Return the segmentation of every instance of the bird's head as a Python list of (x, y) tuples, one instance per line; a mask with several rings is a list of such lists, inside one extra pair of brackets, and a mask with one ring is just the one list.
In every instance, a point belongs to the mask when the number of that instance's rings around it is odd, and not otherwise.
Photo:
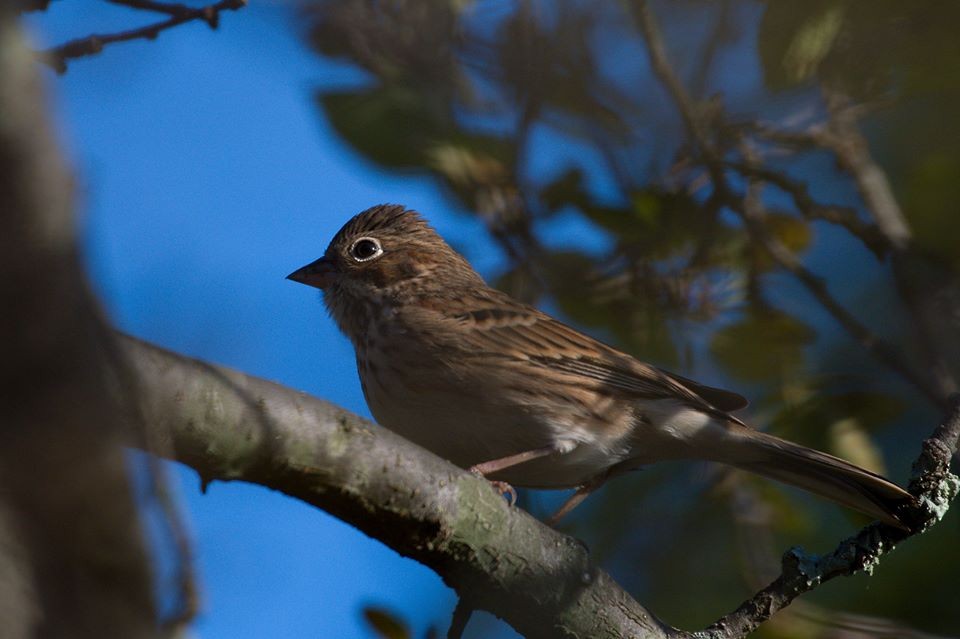
[(291, 273), (287, 278), (322, 290), (327, 307), (344, 332), (351, 335), (357, 327), (346, 315), (365, 314), (386, 304), (404, 303), (404, 297), (447, 294), (462, 287), (484, 286), (484, 282), (464, 258), (454, 251), (418, 213), (399, 205), (379, 205), (359, 213), (346, 223), (331, 240), (323, 257)]

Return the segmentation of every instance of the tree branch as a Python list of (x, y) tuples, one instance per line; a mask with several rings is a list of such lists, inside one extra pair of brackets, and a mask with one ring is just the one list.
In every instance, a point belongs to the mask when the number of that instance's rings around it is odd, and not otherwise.
[(83, 57), (100, 53), (105, 45), (118, 42), (140, 39), (154, 40), (161, 32), (187, 22), (198, 20), (205, 21), (212, 30), (218, 28), (220, 11), (237, 10), (247, 5), (247, 0), (223, 0), (207, 6), (196, 8), (180, 4), (170, 4), (146, 0), (109, 0), (113, 3), (127, 6), (131, 8), (164, 13), (171, 16), (165, 20), (130, 30), (106, 34), (94, 34), (73, 40), (38, 53), (40, 59), (61, 74), (66, 72), (68, 59)]
[(909, 491), (919, 498), (917, 508), (902, 515), (915, 532), (910, 533), (878, 523), (867, 527), (822, 558), (792, 548), (784, 557), (782, 576), (703, 632), (685, 633), (662, 624), (592, 563), (583, 545), (547, 527), (520, 510), (509, 506), (485, 481), (455, 467), (398, 436), (326, 402), (266, 381), (171, 353), (124, 336), (119, 340), (141, 385), (140, 411), (170, 456), (195, 468), (204, 480), (242, 480), (262, 484), (317, 506), (436, 571), (466, 602), (458, 608), (452, 636), (461, 631), (468, 609), (485, 609), (501, 617), (527, 637), (646, 637), (726, 639), (743, 636), (800, 595), (835, 577), (869, 569), (901, 540), (927, 529), (943, 516), (960, 483), (947, 469), (960, 429), (960, 400), (952, 402), (950, 416), (924, 444)]
[[(823, 556), (810, 555), (796, 547), (787, 551), (782, 558), (782, 573), (773, 582), (729, 614), (723, 617), (702, 632), (692, 634), (699, 639), (729, 639), (746, 635), (775, 613), (788, 605), (798, 596), (838, 576), (849, 576), (861, 571), (872, 572), (882, 556), (894, 549), (896, 545), (913, 534), (879, 523), (874, 523), (861, 530), (858, 534), (843, 541), (831, 552)], [(908, 489), (918, 500), (917, 510), (912, 515), (911, 525), (917, 533), (927, 530), (942, 518), (960, 489), (960, 480), (949, 471), (951, 457), (956, 450), (960, 428), (960, 394), (951, 397), (949, 410), (944, 420), (923, 443), (922, 452), (913, 466), (913, 476)]]
[(242, 480), (262, 484), (317, 506), (434, 570), (474, 608), (487, 610), (506, 620), (526, 637), (667, 637), (671, 631), (629, 596), (608, 575), (593, 564), (582, 544), (549, 528), (519, 509), (511, 508), (489, 484), (397, 436), (331, 404), (263, 380), (170, 353), (131, 338), (120, 338), (121, 346), (140, 382), (141, 411), (148, 428), (167, 443), (160, 450), (198, 470), (203, 480)]

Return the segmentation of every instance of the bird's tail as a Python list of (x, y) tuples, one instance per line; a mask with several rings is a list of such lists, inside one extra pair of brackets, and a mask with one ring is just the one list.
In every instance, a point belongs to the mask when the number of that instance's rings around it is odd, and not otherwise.
[(913, 497), (898, 486), (879, 475), (836, 457), (816, 450), (792, 443), (762, 432), (738, 428), (731, 432), (733, 442), (728, 439), (723, 461), (739, 468), (801, 488), (900, 528), (907, 528), (898, 515), (904, 505), (912, 503)]

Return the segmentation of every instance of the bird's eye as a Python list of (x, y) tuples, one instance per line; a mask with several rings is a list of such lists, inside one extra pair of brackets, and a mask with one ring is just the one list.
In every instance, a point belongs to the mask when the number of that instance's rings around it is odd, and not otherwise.
[(384, 253), (379, 241), (374, 238), (364, 237), (355, 241), (350, 248), (350, 255), (356, 260), (361, 262), (370, 260)]

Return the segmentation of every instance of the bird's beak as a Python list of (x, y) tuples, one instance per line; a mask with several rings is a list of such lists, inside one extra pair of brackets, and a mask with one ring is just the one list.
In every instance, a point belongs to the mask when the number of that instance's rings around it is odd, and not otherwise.
[(337, 275), (333, 262), (325, 257), (321, 258), (293, 272), (287, 276), (287, 279), (320, 289), (324, 289), (330, 286), (334, 281)]

